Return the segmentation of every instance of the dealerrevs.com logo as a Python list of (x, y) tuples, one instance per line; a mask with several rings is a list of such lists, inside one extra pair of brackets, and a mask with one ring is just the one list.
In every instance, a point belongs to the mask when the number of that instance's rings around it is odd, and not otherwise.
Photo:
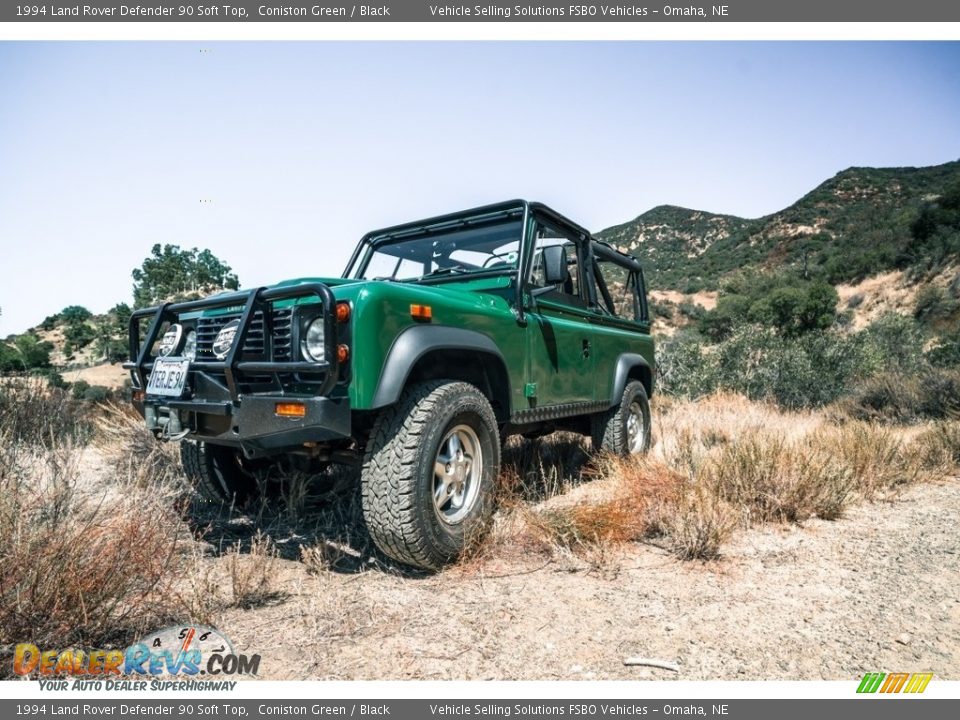
[(197, 625), (168, 627), (147, 635), (125, 649), (43, 649), (32, 643), (16, 644), (12, 668), (16, 675), (39, 678), (43, 689), (61, 690), (67, 689), (146, 690), (149, 683), (150, 689), (193, 690), (234, 689), (235, 681), (225, 679), (258, 674), (261, 655), (237, 654), (228, 638), (215, 629)]
[(861, 681), (856, 692), (870, 694), (874, 693), (893, 694), (899, 693), (914, 694), (923, 693), (933, 676), (933, 673), (867, 673)]

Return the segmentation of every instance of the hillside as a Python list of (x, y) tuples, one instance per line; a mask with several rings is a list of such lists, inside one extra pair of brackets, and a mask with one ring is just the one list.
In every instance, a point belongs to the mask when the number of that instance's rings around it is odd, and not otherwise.
[(762, 218), (748, 219), (671, 206), (657, 206), (631, 221), (599, 232), (599, 238), (628, 249), (644, 262), (651, 289), (690, 291), (716, 288), (724, 274), (746, 267), (773, 269), (807, 267), (810, 272), (820, 274), (834, 284), (860, 280), (870, 275), (919, 265), (926, 269), (938, 266), (944, 259), (941, 245), (918, 242), (913, 228), (924, 207), (960, 184), (960, 160), (937, 166), (917, 168), (849, 168), (826, 181), (789, 207)]

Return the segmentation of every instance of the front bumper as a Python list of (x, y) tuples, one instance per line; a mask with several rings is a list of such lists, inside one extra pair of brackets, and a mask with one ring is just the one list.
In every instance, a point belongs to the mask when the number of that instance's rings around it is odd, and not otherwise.
[[(348, 398), (333, 399), (322, 397), (301, 398), (284, 395), (243, 396), (239, 405), (231, 401), (177, 400), (148, 397), (133, 403), (144, 417), (148, 427), (162, 437), (184, 436), (217, 444), (241, 447), (250, 456), (301, 447), (308, 443), (345, 439), (351, 437), (351, 412)], [(303, 418), (278, 417), (275, 412), (277, 403), (301, 402), (306, 408)]]
[[(350, 437), (350, 408), (348, 399), (328, 397), (342, 377), (337, 355), (339, 327), (335, 320), (335, 297), (324, 283), (305, 283), (300, 285), (268, 289), (262, 288), (140, 310), (132, 315), (129, 329), (130, 361), (123, 366), (131, 373), (136, 407), (145, 418), (148, 427), (162, 437), (173, 438), (186, 437), (239, 446), (249, 453), (268, 452), (315, 442)], [(201, 360), (190, 363), (188, 388), (182, 399), (146, 394), (147, 380), (156, 359), (152, 351), (165, 325), (178, 321), (183, 313), (242, 307), (240, 324), (231, 347), (223, 361)], [(274, 301), (313, 297), (319, 299), (325, 330), (325, 362), (295, 360), (273, 361), (268, 339), (262, 354), (253, 357), (243, 349), (253, 317), (267, 318)], [(295, 402), (305, 405), (304, 417), (281, 417), (276, 414), (276, 404), (282, 402)], [(149, 318), (150, 324), (145, 337), (141, 339), (141, 323)], [(250, 380), (258, 377), (258, 390), (252, 392)], [(270, 329), (267, 325), (263, 336), (270, 338)], [(263, 376), (271, 378), (264, 388)]]

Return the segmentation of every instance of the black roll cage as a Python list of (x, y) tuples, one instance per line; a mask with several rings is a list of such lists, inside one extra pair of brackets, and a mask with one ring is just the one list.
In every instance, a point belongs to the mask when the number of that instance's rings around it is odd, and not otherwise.
[[(460, 227), (465, 227), (490, 221), (499, 218), (522, 217), (521, 254), (517, 269), (498, 270), (487, 273), (471, 273), (471, 277), (507, 274), (518, 276), (514, 303), (518, 321), (525, 324), (525, 297), (532, 259), (532, 220), (545, 220), (577, 238), (583, 243), (586, 267), (596, 269), (595, 256), (611, 262), (628, 270), (631, 275), (636, 274), (637, 290), (637, 317), (645, 321), (647, 317), (644, 279), (642, 265), (635, 259), (598, 240), (586, 229), (542, 203), (516, 199), (402, 224), (368, 232), (361, 239), (351, 256), (342, 277), (347, 279), (372, 249), (385, 242), (445, 232)], [(596, 293), (597, 279), (593, 277), (586, 281), (589, 306), (599, 307)], [(444, 281), (456, 279), (456, 276), (445, 276)], [(604, 284), (602, 292), (607, 292)]]

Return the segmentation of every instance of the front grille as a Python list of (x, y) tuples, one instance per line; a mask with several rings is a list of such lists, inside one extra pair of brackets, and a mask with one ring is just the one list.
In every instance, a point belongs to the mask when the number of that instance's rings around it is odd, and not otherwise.
[[(292, 308), (271, 310), (273, 331), (272, 330), (273, 361), (288, 361), (292, 359)], [(240, 318), (240, 312), (209, 317), (199, 318), (197, 324), (197, 360), (217, 360), (212, 350), (213, 344), (220, 330), (230, 321)], [(242, 351), (242, 359), (265, 359), (264, 320), (262, 311), (256, 311), (250, 323)]]

